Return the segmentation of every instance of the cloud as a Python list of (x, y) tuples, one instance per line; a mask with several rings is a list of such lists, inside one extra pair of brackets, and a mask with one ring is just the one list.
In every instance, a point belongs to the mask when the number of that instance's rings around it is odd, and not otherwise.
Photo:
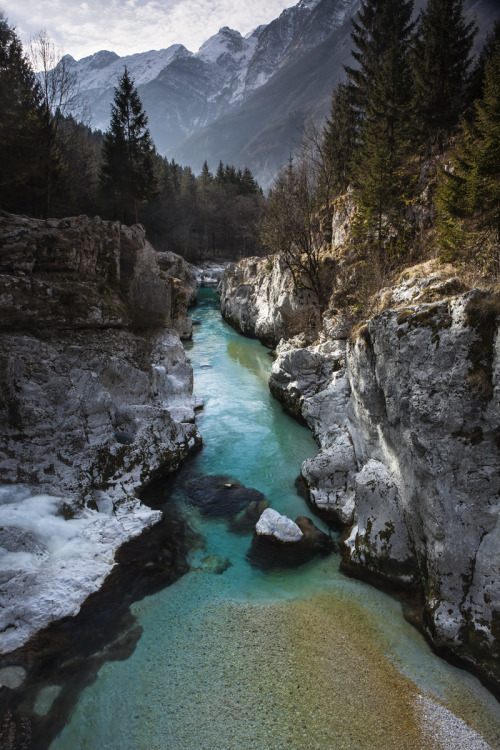
[(109, 49), (121, 55), (168, 47), (172, 44), (181, 43), (193, 52), (222, 26), (229, 26), (245, 34), (260, 24), (269, 22), (280, 14), (283, 9), (294, 3), (286, 0), (253, 0), (252, 4), (245, 0), (144, 0), (32, 0), (0, 0), (0, 7), (5, 13), (10, 24), (15, 25), (24, 45), (29, 44), (29, 38), (40, 29), (46, 29), (58, 47), (78, 59), (102, 49)]

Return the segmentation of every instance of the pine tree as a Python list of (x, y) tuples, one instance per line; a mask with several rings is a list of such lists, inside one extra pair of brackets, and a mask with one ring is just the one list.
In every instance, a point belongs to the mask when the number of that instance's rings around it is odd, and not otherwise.
[(105, 134), (103, 144), (103, 162), (100, 175), (101, 190), (104, 194), (112, 197), (113, 212), (123, 221), (138, 221), (138, 202), (151, 200), (156, 191), (155, 158), (155, 149), (147, 126), (148, 120), (133, 82), (126, 67), (115, 89), (114, 103), (111, 108), (111, 121), (109, 130)]
[(458, 128), (460, 116), (464, 109), (470, 62), (469, 57), (476, 29), (473, 21), (466, 25), (464, 20), (462, 0), (430, 0), (421, 14), (417, 33), (414, 38), (412, 54), (412, 68), (414, 79), (414, 114), (419, 138), (429, 154), (434, 149), (441, 151), (449, 138)]
[(411, 21), (414, 0), (362, 0), (357, 22), (352, 20), (353, 30), (350, 35), (355, 47), (351, 52), (352, 56), (357, 63), (357, 67), (344, 66), (348, 80), (347, 86), (352, 104), (361, 120), (365, 116), (373, 89), (377, 87), (381, 69), (387, 56), (388, 49), (396, 42), (401, 42), (406, 48), (414, 25)]
[(199, 177), (200, 187), (205, 188), (213, 182), (213, 176), (209, 169), (208, 162), (205, 160), (203, 164), (201, 172)]
[(327, 120), (323, 131), (320, 178), (320, 190), (327, 199), (345, 192), (350, 182), (350, 171), (352, 158), (356, 141), (356, 119), (347, 85), (340, 82), (333, 94), (330, 116)]
[(247, 167), (245, 167), (242, 173), (240, 185), (240, 194), (255, 194), (258, 192), (259, 188), (258, 184), (252, 174), (251, 170)]
[(411, 98), (411, 76), (409, 64), (409, 46), (413, 25), (411, 21), (413, 0), (365, 0), (359, 15), (359, 23), (355, 23), (352, 38), (359, 49), (352, 54), (361, 66), (359, 70), (347, 69), (349, 93), (360, 115), (359, 141), (354, 154), (353, 180), (358, 208), (356, 230), (366, 247), (370, 247), (376, 261), (385, 267), (388, 253), (387, 243), (401, 214), (408, 180), (403, 168), (411, 148), (410, 129), (408, 109)]
[(220, 160), (218, 166), (215, 177), (215, 180), (218, 185), (222, 185), (225, 184), (226, 180), (226, 176), (224, 166), (222, 160)]
[(181, 181), (180, 192), (182, 199), (186, 202), (192, 204), (196, 201), (197, 182), (191, 168), (189, 166), (184, 168)]
[(466, 100), (467, 104), (467, 110), (465, 115), (469, 120), (473, 119), (475, 111), (475, 101), (483, 96), (484, 92), (484, 81), (486, 64), (493, 53), (497, 42), (500, 42), (500, 18), (495, 21), (493, 28), (488, 34), (483, 47), (469, 78)]
[(5, 18), (0, 13), (0, 206), (4, 209), (18, 211), (36, 211), (37, 202), (43, 190), (43, 166), (40, 146), (43, 126), (41, 92), (30, 64), (23, 52), (22, 45), (13, 28), (9, 26)]
[(457, 260), (476, 265), (481, 271), (498, 275), (500, 271), (500, 42), (497, 42), (485, 68), (483, 97), (476, 102), (476, 114), (472, 124), (463, 121), (463, 132), (451, 156), (451, 168), (443, 173), (437, 196), (437, 204), (440, 212), (438, 226), (442, 260)]

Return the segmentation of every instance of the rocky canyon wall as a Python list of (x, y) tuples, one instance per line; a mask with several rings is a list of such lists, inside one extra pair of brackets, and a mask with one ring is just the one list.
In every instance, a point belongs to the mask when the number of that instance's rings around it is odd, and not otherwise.
[[(1, 213), (0, 218), (0, 527), (0, 545), (5, 551), (0, 582), (0, 648), (3, 653), (19, 645), (34, 631), (53, 619), (75, 613), (88, 594), (97, 588), (113, 564), (113, 553), (121, 543), (157, 521), (160, 514), (142, 505), (136, 493), (156, 476), (173, 471), (200, 440), (195, 424), (191, 369), (179, 337), (191, 334), (186, 311), (196, 283), (194, 271), (177, 256), (156, 253), (146, 240), (143, 229), (84, 217), (45, 222)], [(163, 270), (160, 266), (176, 271), (176, 277)]]
[[(320, 445), (320, 454), (304, 463), (302, 470), (313, 504), (343, 531), (343, 567), (347, 572), (376, 581), (423, 591), (422, 626), (437, 647), (449, 655), (458, 656), (496, 686), (500, 686), (500, 515), (500, 338), (498, 330), (500, 307), (498, 295), (476, 289), (459, 295), (460, 282), (431, 273), (420, 280), (406, 281), (384, 293), (390, 307), (349, 331), (348, 321), (335, 311), (326, 312), (320, 336), (314, 341), (293, 327), (283, 330), (270, 380), (271, 390), (288, 410), (308, 423)], [(244, 312), (240, 328), (258, 335), (258, 299)], [(266, 287), (280, 288), (284, 280), (271, 277), (280, 270), (276, 263)], [(261, 287), (257, 284), (244, 296), (255, 300)], [(222, 286), (222, 310), (227, 309), (227, 290)], [(238, 271), (248, 285), (244, 260)], [(267, 305), (272, 296), (268, 291), (259, 304)], [(238, 293), (232, 288), (229, 296), (237, 299)]]

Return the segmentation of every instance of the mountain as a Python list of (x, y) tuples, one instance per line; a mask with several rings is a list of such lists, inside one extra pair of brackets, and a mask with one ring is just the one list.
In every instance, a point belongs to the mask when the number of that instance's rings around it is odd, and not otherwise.
[[(224, 27), (202, 45), (195, 55), (181, 45), (174, 45), (164, 50), (147, 52), (121, 57), (110, 51), (101, 51), (77, 62), (69, 55), (65, 59), (77, 77), (81, 91), (92, 111), (94, 127), (105, 129), (108, 125), (114, 86), (126, 65), (137, 86), (144, 106), (148, 113), (153, 136), (160, 151), (166, 151), (182, 138), (213, 121), (245, 99), (249, 93), (263, 85), (285, 61), (293, 42), (300, 34), (320, 0), (300, 0), (299, 4), (283, 11), (279, 18), (267, 25), (260, 26), (244, 38), (238, 31)], [(306, 48), (314, 42), (306, 37)], [(339, 5), (345, 4), (346, 0), (335, 0)]]
[[(296, 147), (304, 123), (309, 117), (320, 123), (328, 113), (333, 88), (343, 76), (343, 65), (349, 61), (352, 43), (350, 38), (351, 20), (360, 7), (360, 0), (300, 0), (297, 5), (288, 8), (269, 24), (260, 26), (244, 37), (239, 32), (226, 27), (207, 40), (195, 55), (182, 45), (121, 57), (110, 51), (101, 51), (77, 62), (68, 55), (65, 59), (76, 75), (83, 95), (93, 116), (93, 125), (104, 130), (108, 127), (115, 86), (126, 65), (135, 83), (148, 116), (152, 136), (159, 152), (199, 171), (205, 158), (214, 170), (220, 160), (240, 166), (248, 166), (264, 188), (270, 184), (279, 166), (285, 162)], [(465, 0), (464, 8), (468, 17), (476, 17), (479, 28), (478, 46), (500, 12), (497, 0)], [(425, 4), (425, 0), (416, 0), (416, 13)]]

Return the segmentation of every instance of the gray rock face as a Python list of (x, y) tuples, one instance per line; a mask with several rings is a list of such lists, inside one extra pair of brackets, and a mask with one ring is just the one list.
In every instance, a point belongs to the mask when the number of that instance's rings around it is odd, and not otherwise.
[[(195, 424), (191, 369), (178, 335), (186, 328), (185, 312), (190, 293), (183, 285), (189, 272), (181, 259), (171, 259), (184, 276), (182, 281), (162, 271), (141, 227), (128, 227), (85, 217), (45, 222), (2, 214), (0, 218), (0, 484), (5, 487), (0, 496), (1, 536), (0, 543), (1, 651), (17, 647), (35, 630), (58, 617), (76, 613), (85, 597), (97, 588), (112, 566), (114, 549), (159, 519), (159, 513), (142, 506), (135, 493), (156, 475), (173, 471), (200, 440)], [(54, 527), (54, 538), (68, 537), (68, 558), (44, 538), (43, 528)], [(29, 520), (40, 516), (38, 526)]]
[[(433, 304), (425, 303), (379, 313), (345, 340), (342, 326), (330, 321), (323, 328), (322, 343), (307, 346), (301, 337), (279, 343), (270, 379), (270, 388), (290, 412), (299, 414), (311, 428), (321, 447), (319, 454), (303, 463), (302, 471), (308, 485), (312, 502), (336, 523), (347, 528), (343, 565), (352, 572), (367, 573), (401, 585), (421, 584), (424, 594), (423, 625), (436, 644), (468, 660), (498, 683), (500, 679), (500, 555), (499, 548), (500, 446), (498, 426), (500, 419), (500, 347), (498, 298), (477, 290)], [(390, 290), (393, 299), (401, 298), (409, 285)], [(429, 284), (422, 280), (416, 293), (437, 286), (434, 277)], [(343, 338), (327, 339), (328, 332)], [(453, 281), (451, 293), (459, 291)]]
[(252, 258), (246, 259), (237, 264), (228, 265), (219, 285), (219, 291), (221, 295), (221, 311), (224, 318), (239, 331), (245, 334), (259, 338), (266, 345), (275, 346), (282, 337), (289, 338), (300, 332), (314, 332), (319, 324), (318, 311), (311, 294), (305, 291), (294, 292), (291, 275), (280, 256), (276, 256), (272, 259)]

